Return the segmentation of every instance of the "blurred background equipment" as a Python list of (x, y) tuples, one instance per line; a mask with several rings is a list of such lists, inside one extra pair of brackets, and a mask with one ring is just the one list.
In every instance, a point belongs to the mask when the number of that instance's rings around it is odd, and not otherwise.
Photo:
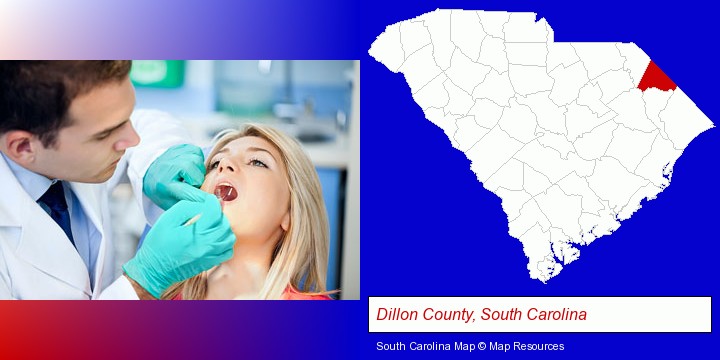
[(185, 61), (179, 60), (140, 60), (133, 62), (133, 66), (130, 75), (132, 81), (136, 87), (140, 87), (177, 88), (183, 85), (185, 70)]

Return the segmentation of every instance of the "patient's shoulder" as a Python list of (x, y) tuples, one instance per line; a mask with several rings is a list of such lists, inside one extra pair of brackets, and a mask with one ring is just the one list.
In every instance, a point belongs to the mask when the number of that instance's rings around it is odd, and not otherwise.
[(280, 299), (287, 300), (331, 300), (333, 299), (326, 294), (322, 293), (317, 294), (313, 293), (304, 293), (300, 292), (293, 287), (292, 286), (288, 286)]

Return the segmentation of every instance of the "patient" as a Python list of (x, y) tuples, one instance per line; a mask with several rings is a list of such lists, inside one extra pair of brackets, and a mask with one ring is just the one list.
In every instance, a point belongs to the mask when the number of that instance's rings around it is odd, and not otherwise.
[(225, 214), (236, 237), (233, 257), (220, 265), (185, 281), (173, 285), (163, 294), (162, 299), (329, 299), (325, 286), (328, 256), (328, 222), (318, 177), (310, 160), (296, 140), (268, 126), (249, 124), (238, 130), (232, 130), (222, 133), (206, 160), (207, 174), (201, 189), (218, 196)]

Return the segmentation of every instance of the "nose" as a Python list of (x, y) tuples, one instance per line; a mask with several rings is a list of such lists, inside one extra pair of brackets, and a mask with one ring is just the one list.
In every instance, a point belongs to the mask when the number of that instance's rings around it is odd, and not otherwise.
[(224, 157), (226, 158), (221, 159), (218, 165), (218, 173), (229, 172), (235, 172), (234, 166), (228, 158), (229, 157)]
[(139, 136), (130, 122), (128, 122), (126, 126), (124, 126), (122, 130), (121, 128), (120, 139), (114, 143), (114, 150), (119, 152), (135, 146), (141, 141)]

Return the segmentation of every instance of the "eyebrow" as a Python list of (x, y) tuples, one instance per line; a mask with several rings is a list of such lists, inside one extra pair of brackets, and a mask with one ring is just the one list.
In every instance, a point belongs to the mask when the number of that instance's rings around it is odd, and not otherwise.
[(107, 129), (101, 131), (91, 136), (94, 139), (102, 138), (109, 135), (113, 132), (115, 131), (126, 124), (126, 123), (130, 121), (128, 118), (120, 123), (119, 124)]
[[(251, 152), (264, 152), (270, 155), (275, 162), (277, 162), (277, 160), (270, 151), (267, 150), (263, 148), (257, 147), (249, 147), (245, 150)], [(229, 151), (230, 150), (226, 147), (221, 148), (223, 149), (218, 150), (216, 154), (215, 155), (223, 153), (228, 153)]]
[(270, 155), (275, 162), (277, 162), (277, 160), (270, 151), (267, 150), (263, 148), (257, 147), (250, 147), (246, 149), (248, 150), (246, 151), (260, 152), (264, 152)]

